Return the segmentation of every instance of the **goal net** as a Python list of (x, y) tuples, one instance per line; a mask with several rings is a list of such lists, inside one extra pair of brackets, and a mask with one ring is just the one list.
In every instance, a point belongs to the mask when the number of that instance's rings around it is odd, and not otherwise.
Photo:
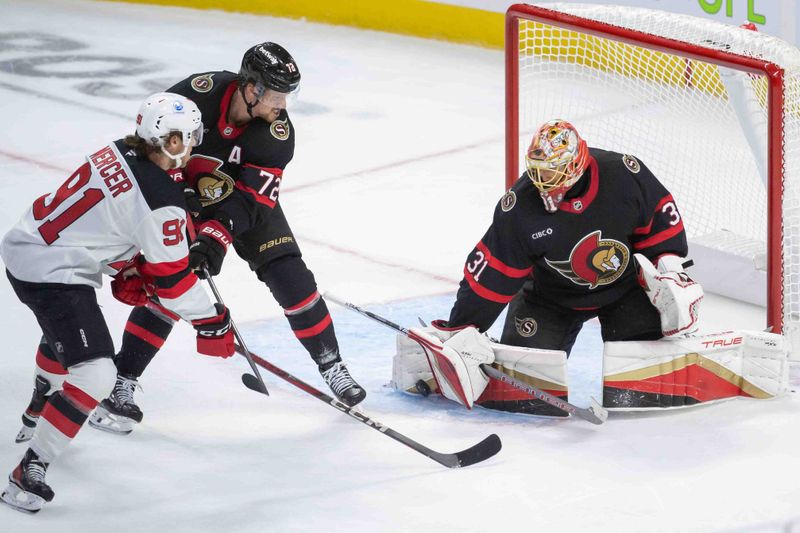
[(641, 159), (673, 194), (682, 213), (695, 265), (690, 272), (709, 291), (766, 306), (768, 325), (794, 339), (795, 352), (800, 348), (800, 77), (800, 51), (781, 40), (756, 31), (689, 16), (631, 7), (553, 3), (510, 6), (506, 19), (506, 183), (513, 183), (524, 168), (522, 156), (535, 129), (547, 120), (560, 117), (573, 123), (590, 146), (631, 154)]

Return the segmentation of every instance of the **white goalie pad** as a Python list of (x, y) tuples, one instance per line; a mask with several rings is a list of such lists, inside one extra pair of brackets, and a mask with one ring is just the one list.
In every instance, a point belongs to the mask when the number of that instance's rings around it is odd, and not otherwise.
[[(489, 342), (495, 357), (492, 366), (509, 376), (563, 398), (567, 398), (567, 359), (565, 351), (544, 350), (512, 346)], [(431, 392), (438, 392), (438, 387), (425, 354), (419, 344), (404, 335), (397, 335), (397, 352), (393, 360), (393, 369), (391, 386), (398, 390), (410, 393), (421, 393), (426, 395)], [(519, 412), (531, 412), (531, 405), (525, 405), (524, 401), (534, 399), (526, 393), (496, 379), (489, 379), (488, 385), (480, 396), (475, 399), (476, 403), (495, 409)], [(540, 414), (541, 407), (537, 407), (532, 414)]]
[(655, 341), (604, 342), (603, 382), (603, 406), (610, 409), (631, 410), (684, 407), (736, 397), (767, 399), (780, 395), (788, 389), (788, 344), (782, 336), (764, 332), (743, 330), (695, 337), (663, 339)]

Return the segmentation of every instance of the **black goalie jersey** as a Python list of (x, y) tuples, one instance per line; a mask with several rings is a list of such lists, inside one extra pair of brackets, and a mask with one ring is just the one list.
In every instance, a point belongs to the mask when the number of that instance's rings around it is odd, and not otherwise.
[(673, 197), (641, 161), (632, 156), (592, 148), (589, 168), (569, 193), (555, 213), (546, 212), (538, 191), (526, 175), (522, 175), (496, 206), (492, 225), (467, 259), (456, 302), (448, 319), (451, 326), (471, 324), (484, 331), (490, 327), (505, 306), (517, 294), (525, 281), (532, 278), (534, 289), (528, 297), (543, 298), (560, 306), (577, 310), (595, 310), (612, 303), (637, 285), (636, 264), (632, 254), (640, 253), (653, 260), (664, 254), (687, 255), (687, 243), (682, 219)]
[(266, 222), (277, 203), (283, 171), (293, 157), (295, 144), (294, 129), (285, 109), (272, 124), (262, 120), (253, 120), (241, 127), (228, 123), (227, 116), (233, 95), (238, 89), (237, 74), (225, 71), (219, 71), (192, 75), (167, 90), (191, 98), (202, 112), (204, 127), (203, 143), (195, 149), (184, 171), (186, 182), (197, 190), (204, 208), (201, 219), (213, 218), (216, 209), (222, 209), (232, 221), (234, 235), (240, 234), (248, 229)]

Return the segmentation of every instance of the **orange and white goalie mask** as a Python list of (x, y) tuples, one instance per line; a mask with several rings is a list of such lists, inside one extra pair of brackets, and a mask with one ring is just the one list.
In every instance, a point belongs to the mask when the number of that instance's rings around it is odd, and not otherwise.
[(543, 124), (534, 135), (526, 156), (527, 174), (533, 183), (539, 190), (547, 211), (551, 213), (555, 212), (567, 192), (578, 180), (586, 170), (589, 160), (589, 152), (585, 141), (581, 138), (573, 125), (561, 119), (556, 119)]

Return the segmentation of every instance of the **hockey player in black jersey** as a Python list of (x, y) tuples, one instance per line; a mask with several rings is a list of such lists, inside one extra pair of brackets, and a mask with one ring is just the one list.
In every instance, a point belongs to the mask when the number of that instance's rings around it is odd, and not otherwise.
[(196, 105), (181, 95), (161, 93), (149, 97), (140, 107), (135, 134), (109, 144), (92, 154), (55, 192), (36, 199), (21, 220), (3, 237), (0, 251), (10, 283), (19, 299), (34, 312), (43, 334), (36, 357), (36, 403), (26, 412), (18, 441), (30, 440), (29, 447), (0, 496), (1, 501), (23, 512), (36, 512), (55, 495), (45, 479), (49, 464), (65, 450), (96, 405), (112, 391), (116, 374), (113, 343), (94, 291), (102, 286), (103, 274), (114, 276), (112, 291), (130, 298), (145, 291), (141, 278), (128, 275), (134, 270), (142, 270), (159, 295), (161, 306), (175, 316), (190, 321), (197, 331), (197, 351), (206, 355), (230, 357), (234, 350), (229, 313), (223, 306), (212, 302), (189, 267), (186, 204), (180, 187), (174, 183), (166, 171), (182, 166), (196, 144), (202, 139), (201, 115)]
[[(527, 170), (497, 204), (491, 226), (467, 258), (457, 297), (447, 321), (435, 320), (430, 331), (444, 341), (470, 325), (485, 333), (508, 304), (508, 311), (500, 341), (504, 345), (565, 351), (568, 355), (585, 321), (598, 317), (603, 341), (657, 340), (666, 335), (690, 334), (698, 328), (698, 306), (703, 290), (684, 273), (687, 242), (682, 218), (672, 195), (637, 157), (589, 147), (570, 123), (556, 119), (543, 125), (535, 134), (526, 156)], [(642, 279), (661, 284), (660, 290), (643, 290)]]
[[(190, 203), (195, 205), (197, 238), (191, 249), (190, 263), (193, 268), (206, 267), (212, 275), (218, 274), (228, 247), (231, 243), (239, 256), (246, 260), (258, 279), (265, 283), (281, 306), (296, 336), (317, 364), (325, 381), (340, 400), (353, 406), (364, 399), (366, 392), (353, 380), (341, 358), (333, 325), (325, 302), (317, 290), (314, 276), (302, 259), (300, 249), (281, 208), (278, 196), (284, 169), (294, 155), (295, 132), (287, 110), (287, 101), (294, 98), (300, 84), (300, 72), (292, 56), (276, 43), (264, 42), (245, 51), (239, 74), (223, 71), (194, 74), (168, 90), (195, 100), (203, 115), (207, 130), (202, 146), (195, 150), (184, 172)], [(133, 393), (145, 368), (165, 341), (173, 326), (174, 318), (154, 301), (132, 310), (116, 361), (119, 375), (114, 391), (92, 418), (91, 425), (117, 432), (129, 432), (143, 417), (133, 399)]]
[(456, 300), (446, 325), (452, 328), (474, 325), (485, 332), (508, 303), (509, 309), (500, 341), (505, 344), (570, 351), (584, 321), (598, 316), (604, 341), (659, 339), (665, 334), (689, 333), (698, 326), (683, 308), (662, 332), (662, 313), (671, 311), (657, 309), (639, 284), (634, 254), (642, 254), (661, 271), (685, 275), (683, 265), (688, 249), (683, 223), (674, 198), (641, 161), (633, 156), (588, 147), (571, 124), (560, 119), (544, 124), (535, 135), (526, 157), (528, 169), (498, 203), (491, 227), (469, 255)]

